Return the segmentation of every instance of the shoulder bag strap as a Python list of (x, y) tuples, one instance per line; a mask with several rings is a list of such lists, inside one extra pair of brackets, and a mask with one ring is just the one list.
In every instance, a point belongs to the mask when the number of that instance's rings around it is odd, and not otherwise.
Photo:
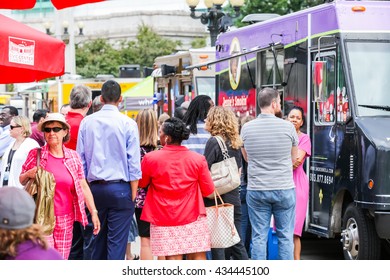
[(36, 165), (38, 168), (40, 165), (41, 152), (41, 148), (37, 148)]
[(215, 204), (215, 208), (217, 213), (217, 217), (219, 215), (218, 206), (219, 205), (217, 200), (217, 196), (219, 198), (222, 204), (224, 204), (224, 202), (222, 198), (218, 192), (216, 188), (215, 187), (214, 194)]
[(16, 151), (17, 150), (12, 150), (12, 148), (9, 152), (7, 162), (6, 171), (9, 171), (12, 160), (14, 155)]
[(226, 145), (222, 137), (217, 135), (217, 136), (214, 137), (216, 138), (222, 152), (222, 153), (224, 160), (225, 160), (229, 158), (230, 158)]

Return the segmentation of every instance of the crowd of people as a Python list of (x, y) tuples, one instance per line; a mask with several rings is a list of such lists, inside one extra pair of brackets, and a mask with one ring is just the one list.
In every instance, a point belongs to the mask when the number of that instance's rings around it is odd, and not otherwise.
[[(263, 88), (258, 94), (258, 102), (261, 112), (257, 117), (247, 116), (239, 119), (230, 108), (215, 106), (211, 98), (205, 95), (200, 95), (180, 106), (172, 117), (164, 113), (158, 117), (153, 109), (142, 109), (134, 120), (121, 113), (117, 107), (122, 100), (120, 85), (111, 80), (104, 83), (99, 98), (92, 100), (90, 88), (80, 85), (73, 88), (70, 97), (70, 103), (63, 107), (60, 113), (50, 113), (45, 110), (36, 110), (31, 125), (27, 117), (18, 116), (17, 108), (5, 106), (0, 113), (0, 152), (1, 162), (0, 195), (0, 259), (36, 259), (149, 260), (157, 259), (176, 260), (230, 260), (267, 259), (267, 240), (270, 227), (274, 228), (278, 241), (278, 258), (283, 260), (300, 259), (301, 246), (300, 242), (308, 203), (309, 183), (303, 167), (305, 160), (311, 153), (310, 137), (301, 130), (305, 123), (304, 111), (299, 107), (294, 107), (285, 118), (281, 118), (280, 95), (275, 89)], [(229, 248), (212, 248), (205, 208), (215, 204), (214, 199), (206, 198), (215, 191), (210, 171), (211, 166), (225, 159), (215, 136), (221, 137), (225, 143), (230, 157), (234, 158), (241, 173), (241, 184), (234, 189), (221, 195), (223, 202), (234, 205), (234, 223), (241, 241)], [(46, 236), (38, 225), (33, 224), (36, 203), (23, 188), (30, 179), (35, 179), (37, 172), (37, 161), (40, 167), (52, 173), (56, 183), (53, 201), (56, 226), (52, 234)], [(131, 245), (139, 235), (140, 240), (140, 255), (132, 253)]]

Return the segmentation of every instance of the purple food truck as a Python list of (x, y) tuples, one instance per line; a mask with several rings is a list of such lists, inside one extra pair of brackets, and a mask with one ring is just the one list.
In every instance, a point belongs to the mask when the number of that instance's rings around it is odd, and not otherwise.
[(256, 107), (256, 92), (265, 87), (273, 87), (280, 91), (285, 115), (295, 104), (304, 108), (307, 120), (305, 130), (310, 136), (312, 143), (312, 155), (305, 165), (310, 181), (310, 198), (305, 227), (305, 231), (327, 238), (341, 238), (345, 259), (380, 259), (382, 250), (389, 250), (390, 230), (390, 21), (390, 1), (335, 1), (233, 30), (219, 35), (216, 45), (216, 61), (209, 61), (208, 64), (216, 64), (216, 88), (218, 105), (231, 107), (238, 116), (257, 115), (260, 109)]

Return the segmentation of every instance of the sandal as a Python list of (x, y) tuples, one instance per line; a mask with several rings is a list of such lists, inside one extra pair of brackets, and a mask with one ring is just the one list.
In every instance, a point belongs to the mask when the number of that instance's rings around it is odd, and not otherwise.
[(140, 256), (136, 254), (132, 254), (131, 256), (133, 257), (130, 259), (127, 258), (126, 260), (139, 260), (140, 258)]

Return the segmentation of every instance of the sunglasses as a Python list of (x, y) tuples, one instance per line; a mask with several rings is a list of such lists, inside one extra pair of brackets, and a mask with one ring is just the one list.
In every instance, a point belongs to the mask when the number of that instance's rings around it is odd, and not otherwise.
[(52, 131), (55, 131), (53, 132), (57, 133), (62, 130), (64, 129), (61, 127), (54, 127), (52, 128), (46, 127), (42, 130), (44, 130), (44, 132), (49, 133)]
[(10, 129), (13, 130), (15, 128), (22, 127), (20, 125), (16, 125), (14, 126), (10, 125)]

